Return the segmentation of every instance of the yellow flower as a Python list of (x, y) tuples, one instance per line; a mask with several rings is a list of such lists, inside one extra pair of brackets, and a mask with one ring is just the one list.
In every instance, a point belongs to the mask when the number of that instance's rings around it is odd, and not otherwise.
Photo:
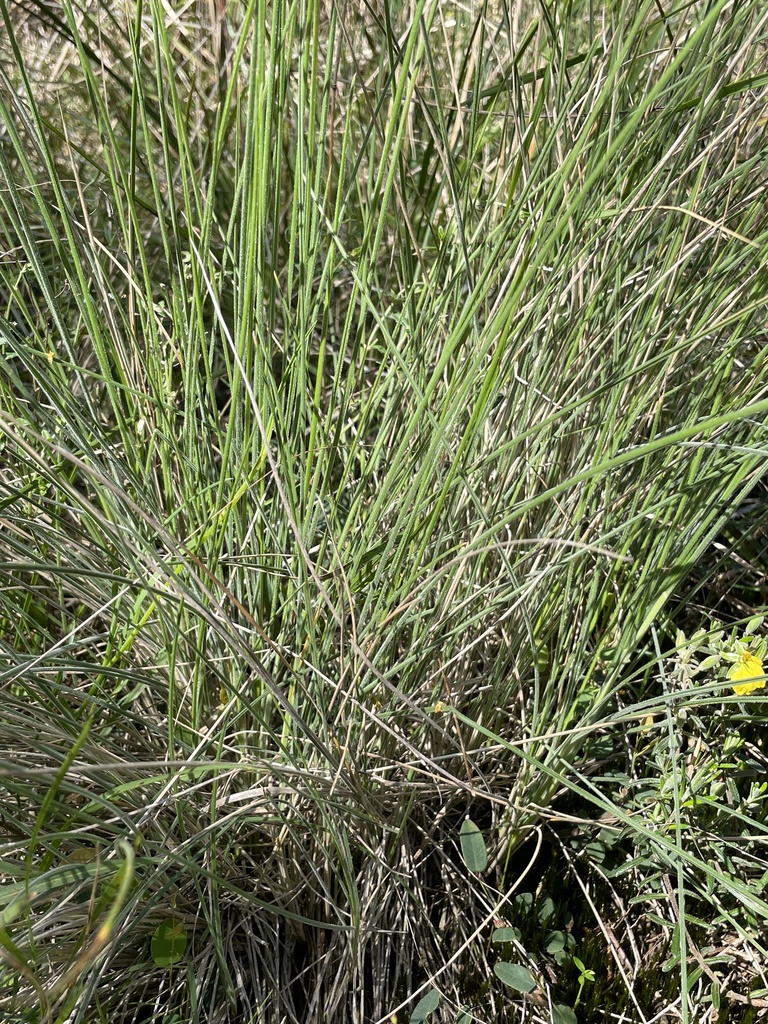
[[(766, 686), (766, 680), (754, 678), (764, 675), (764, 671), (762, 659), (746, 650), (741, 656), (740, 660), (728, 674), (735, 693), (739, 695), (745, 695)], [(740, 680), (751, 680), (741, 684)]]

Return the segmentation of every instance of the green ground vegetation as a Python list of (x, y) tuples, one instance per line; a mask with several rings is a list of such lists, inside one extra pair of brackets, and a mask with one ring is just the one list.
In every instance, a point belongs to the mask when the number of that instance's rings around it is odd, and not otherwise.
[(0, 1017), (11, 1024), (379, 1024), (403, 1022), (753, 1022), (768, 1005), (764, 624), (767, 555), (768, 12), (759, 0), (447, 1), (195, 0), (0, 0)]

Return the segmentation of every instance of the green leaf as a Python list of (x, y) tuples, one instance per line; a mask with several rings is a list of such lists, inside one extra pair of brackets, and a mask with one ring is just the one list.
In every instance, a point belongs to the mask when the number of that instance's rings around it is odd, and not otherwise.
[(93, 861), (98, 855), (98, 850), (93, 847), (77, 847), (69, 853), (68, 857), (70, 861), (81, 864)]
[(151, 947), (152, 959), (157, 966), (170, 966), (181, 960), (186, 950), (187, 938), (183, 922), (170, 918), (162, 922), (156, 929), (152, 938)]
[(501, 962), (494, 965), (494, 972), (499, 979), (506, 985), (516, 991), (527, 993), (532, 991), (537, 988), (537, 984), (530, 971), (525, 967), (521, 965)]
[(492, 935), (492, 943), (502, 943), (514, 941), (519, 941), (521, 937), (521, 932), (515, 927), (508, 926), (495, 929)]
[(471, 1014), (467, 1011), (462, 1009), (457, 1017), (456, 1024), (473, 1024), (473, 1018)]
[(545, 924), (555, 913), (555, 904), (551, 897), (545, 897), (538, 911), (538, 921)]
[(566, 934), (562, 931), (552, 931), (546, 936), (545, 943), (545, 948), (547, 952), (553, 954), (561, 951), (565, 948), (566, 942)]
[(718, 983), (714, 982), (711, 989), (711, 997), (713, 1009), (716, 1011), (720, 1010), (721, 1001), (720, 994), (720, 988)]
[(759, 615), (751, 618), (747, 624), (744, 633), (745, 636), (750, 635), (757, 631), (763, 623), (764, 616)]
[(571, 1008), (564, 1004), (557, 1004), (553, 1006), (552, 1024), (578, 1024), (578, 1018)]
[[(583, 851), (589, 860), (598, 864), (603, 864), (606, 856), (606, 845), (598, 839), (587, 844), (583, 847)], [(578, 849), (578, 844), (574, 843), (573, 846)]]
[(488, 860), (487, 850), (483, 836), (478, 827), (467, 817), (462, 824), (460, 832), (460, 841), (462, 857), (467, 867), (470, 871), (478, 873), (484, 871), (487, 866)]
[(699, 666), (699, 672), (705, 672), (719, 664), (722, 659), (720, 654), (713, 654), (704, 659)]
[(529, 892), (523, 892), (515, 895), (515, 904), (517, 909), (522, 912), (530, 912), (533, 905), (533, 894)]
[(414, 1008), (411, 1014), (410, 1019), (411, 1024), (420, 1024), (427, 1019), (430, 1014), (438, 1007), (440, 1000), (440, 995), (437, 990), (433, 989), (421, 998)]

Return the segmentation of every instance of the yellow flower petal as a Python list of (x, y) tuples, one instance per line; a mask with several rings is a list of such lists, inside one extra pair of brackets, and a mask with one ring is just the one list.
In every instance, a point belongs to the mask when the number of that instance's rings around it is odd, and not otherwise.
[[(753, 653), (745, 652), (739, 661), (729, 674), (734, 692), (739, 695), (745, 695), (765, 687), (767, 680), (754, 678), (764, 675), (763, 661)], [(751, 680), (740, 684), (739, 680)]]

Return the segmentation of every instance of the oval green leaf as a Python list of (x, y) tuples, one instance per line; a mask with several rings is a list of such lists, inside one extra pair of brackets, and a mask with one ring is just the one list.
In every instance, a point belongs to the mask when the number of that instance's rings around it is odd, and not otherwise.
[(183, 923), (184, 922), (170, 918), (162, 922), (155, 930), (151, 943), (151, 954), (154, 962), (158, 967), (171, 966), (183, 958), (186, 948), (187, 938)]
[(537, 987), (537, 983), (528, 969), (521, 965), (501, 962), (494, 965), (494, 972), (499, 979), (506, 985), (516, 991), (527, 993), (532, 991)]
[(72, 862), (81, 864), (93, 861), (98, 855), (98, 850), (93, 847), (79, 847), (69, 852), (69, 858)]
[(460, 841), (462, 857), (467, 867), (470, 871), (478, 873), (484, 871), (487, 866), (488, 858), (485, 841), (478, 827), (467, 817), (461, 826), (460, 835)]
[(523, 892), (517, 894), (515, 897), (515, 905), (518, 910), (523, 913), (531, 911), (533, 904), (533, 894), (529, 892)]
[(557, 1004), (553, 1006), (553, 1013), (552, 1020), (553, 1024), (578, 1024), (578, 1018), (571, 1008), (564, 1004)]
[(496, 928), (492, 934), (492, 943), (502, 943), (521, 940), (521, 932), (517, 928), (510, 926)]
[(537, 914), (539, 922), (545, 923), (552, 917), (555, 912), (555, 905), (553, 899), (547, 896), (542, 901)]
[(414, 1008), (411, 1014), (410, 1019), (411, 1024), (422, 1024), (433, 1011), (438, 1007), (440, 1000), (440, 996), (438, 992), (433, 989), (420, 999)]

